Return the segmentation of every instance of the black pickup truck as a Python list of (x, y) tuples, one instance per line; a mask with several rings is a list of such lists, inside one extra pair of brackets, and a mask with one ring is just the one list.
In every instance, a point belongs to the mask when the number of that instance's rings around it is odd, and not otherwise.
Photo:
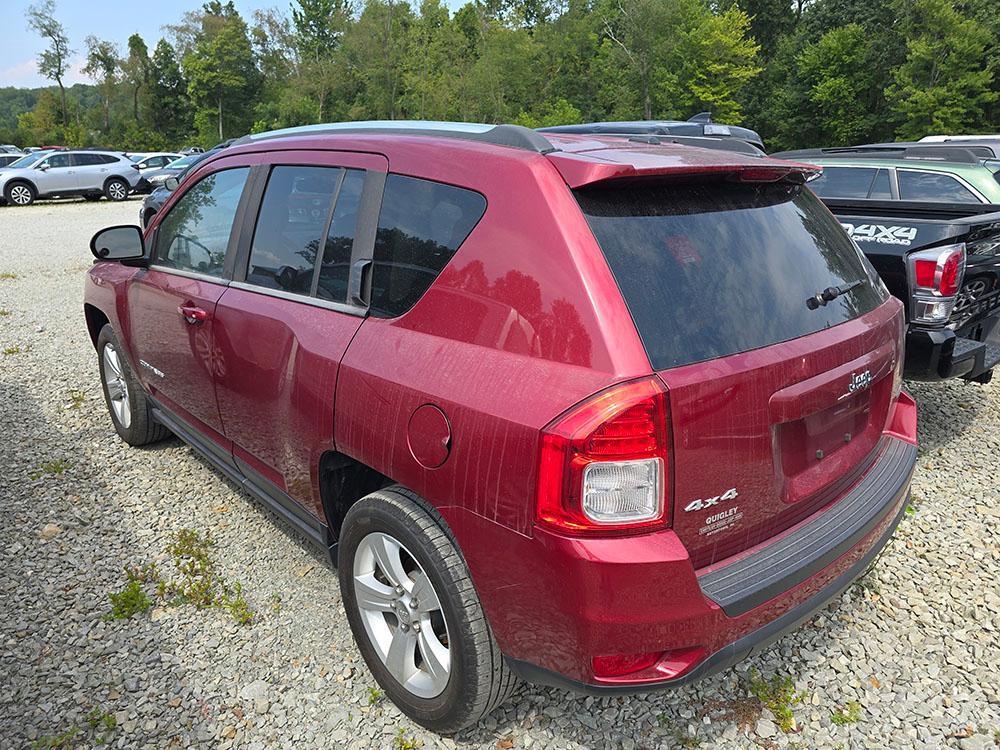
[(905, 303), (907, 320), (905, 374), (910, 379), (932, 381), (958, 377), (987, 384), (1000, 360), (1000, 205), (977, 205), (827, 198), (823, 200), (874, 266), (890, 292)]

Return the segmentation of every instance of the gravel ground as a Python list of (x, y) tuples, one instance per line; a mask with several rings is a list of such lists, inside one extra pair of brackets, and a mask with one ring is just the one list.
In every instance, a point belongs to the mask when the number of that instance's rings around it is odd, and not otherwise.
[[(100, 391), (96, 362), (80, 309), (90, 234), (102, 226), (134, 222), (138, 203), (47, 203), (24, 209), (0, 208), (0, 555), (0, 748), (43, 746), (38, 741), (73, 734), (65, 746), (133, 748), (433, 748), (608, 748), (735, 747), (866, 748), (957, 747), (972, 750), (1000, 745), (1000, 610), (997, 533), (1000, 526), (1000, 385), (910, 385), (920, 404), (922, 447), (914, 488), (914, 507), (873, 572), (797, 631), (736, 669), (683, 689), (638, 697), (594, 699), (526, 686), (481, 725), (452, 739), (441, 739), (412, 724), (379, 694), (354, 645), (341, 606), (335, 571), (303, 538), (248, 497), (175, 439), (146, 450), (127, 449), (113, 432)], [(109, 594), (125, 587), (123, 567), (156, 561), (168, 570), (167, 545), (181, 528), (209, 532), (217, 542), (211, 553), (226, 579), (240, 582), (256, 621), (243, 627), (221, 610), (159, 605), (128, 620), (108, 620)], [(776, 677), (790, 679), (796, 698), (760, 701), (751, 694)], [(796, 724), (789, 733), (777, 726), (786, 709)], [(97, 715), (110, 717), (95, 728), (87, 720)]]

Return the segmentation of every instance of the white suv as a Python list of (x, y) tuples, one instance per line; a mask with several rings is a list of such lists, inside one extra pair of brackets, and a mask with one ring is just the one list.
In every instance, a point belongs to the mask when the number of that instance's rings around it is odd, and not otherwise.
[(102, 195), (113, 201), (124, 201), (139, 181), (139, 171), (130, 160), (118, 153), (94, 151), (63, 151), (29, 155), (0, 173), (0, 193), (8, 204), (26, 206), (40, 198), (82, 196), (89, 200), (99, 200)]

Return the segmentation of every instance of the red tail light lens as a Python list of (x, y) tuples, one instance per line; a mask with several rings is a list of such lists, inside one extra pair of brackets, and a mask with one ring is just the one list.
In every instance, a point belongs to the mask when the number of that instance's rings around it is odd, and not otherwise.
[(966, 251), (964, 243), (914, 252), (907, 256), (913, 293), (911, 319), (919, 322), (942, 323), (948, 320), (954, 307), (956, 295), (961, 286), (965, 270)]
[(661, 526), (666, 523), (667, 451), (666, 393), (659, 381), (651, 378), (614, 387), (579, 405), (543, 430), (539, 464), (537, 517), (539, 522), (565, 533), (613, 533)]

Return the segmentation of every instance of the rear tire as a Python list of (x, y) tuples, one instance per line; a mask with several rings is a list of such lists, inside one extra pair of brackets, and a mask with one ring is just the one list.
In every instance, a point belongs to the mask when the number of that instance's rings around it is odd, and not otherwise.
[(451, 734), (479, 721), (509, 697), (517, 683), (498, 648), (460, 552), (433, 512), (426, 509), (415, 494), (397, 485), (367, 495), (351, 507), (343, 523), (340, 537), (338, 568), (342, 599), (357, 645), (376, 680), (401, 711), (421, 725), (441, 734)]
[(106, 324), (101, 330), (97, 341), (98, 362), (105, 401), (113, 424), (120, 437), (131, 446), (141, 446), (162, 440), (170, 435), (169, 430), (153, 418), (150, 402), (143, 388), (135, 376), (110, 324)]
[(130, 189), (128, 184), (124, 179), (118, 178), (110, 178), (105, 182), (104, 194), (109, 200), (117, 202), (123, 201), (127, 199), (129, 194)]
[(34, 187), (29, 183), (21, 181), (6, 184), (4, 191), (4, 199), (9, 205), (24, 206), (30, 205), (37, 199), (37, 193)]

